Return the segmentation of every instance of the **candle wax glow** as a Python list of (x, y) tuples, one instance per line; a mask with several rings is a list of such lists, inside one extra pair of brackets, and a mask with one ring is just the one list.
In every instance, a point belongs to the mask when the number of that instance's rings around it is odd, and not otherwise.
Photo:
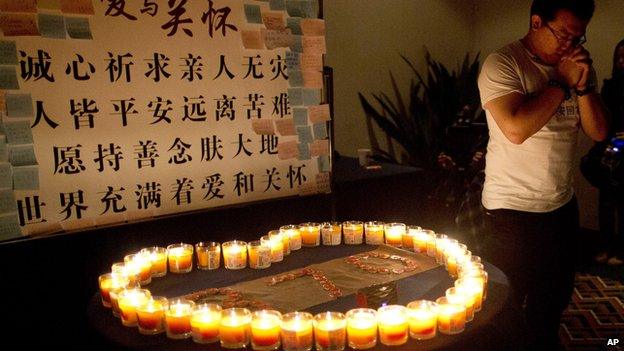
[(191, 326), (193, 334), (200, 337), (200, 339), (205, 340), (215, 340), (219, 335), (219, 327), (221, 316), (221, 311), (202, 311), (202, 312), (193, 314), (190, 321)]
[(252, 342), (255, 345), (263, 347), (274, 345), (279, 342), (280, 328), (280, 322), (278, 318), (270, 316), (259, 319), (254, 319), (251, 324)]
[(345, 324), (345, 320), (320, 320), (315, 329), (315, 333), (316, 343), (323, 348), (335, 348), (340, 345), (344, 344), (346, 335)]

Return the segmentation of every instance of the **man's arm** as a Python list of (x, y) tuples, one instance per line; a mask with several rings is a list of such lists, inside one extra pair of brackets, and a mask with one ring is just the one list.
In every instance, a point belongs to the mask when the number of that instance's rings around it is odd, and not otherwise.
[(515, 144), (521, 144), (544, 126), (556, 112), (565, 97), (564, 90), (558, 87), (550, 86), (534, 97), (528, 97), (522, 94), (515, 92), (508, 94), (490, 101), (483, 106), (490, 111), (490, 112), (498, 126), (509, 141)]
[[(586, 135), (587, 135), (595, 141), (602, 141), (608, 136), (608, 115), (607, 110), (601, 98), (594, 90), (577, 97), (582, 128)], [(567, 59), (575, 63), (582, 71), (581, 77), (575, 87), (577, 92), (586, 92), (588, 88), (593, 89), (593, 87), (589, 87), (592, 70), (591, 66), (592, 62), (589, 52), (580, 46)]]
[(592, 91), (591, 93), (578, 97), (578, 102), (582, 128), (586, 135), (587, 135), (595, 141), (602, 141), (608, 136), (608, 122), (606, 109), (599, 95)]

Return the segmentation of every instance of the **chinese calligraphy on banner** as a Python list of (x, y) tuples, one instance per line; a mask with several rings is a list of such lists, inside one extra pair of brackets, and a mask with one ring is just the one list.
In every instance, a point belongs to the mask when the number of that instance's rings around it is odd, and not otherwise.
[(330, 149), (328, 135), (329, 107), (323, 100), (323, 55), (325, 51), (325, 22), (318, 18), (318, 0), (144, 0), (138, 1), (109, 0), (0, 0), (0, 90), (0, 240), (62, 230), (70, 230), (271, 198), (329, 191)]

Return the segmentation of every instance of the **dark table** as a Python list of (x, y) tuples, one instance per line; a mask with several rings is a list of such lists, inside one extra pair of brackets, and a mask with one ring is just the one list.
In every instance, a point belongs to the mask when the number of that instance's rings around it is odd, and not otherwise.
[[(417, 350), (508, 350), (518, 348), (524, 337), (524, 329), (519, 310), (514, 301), (507, 278), (498, 268), (486, 262), (485, 266), (489, 276), (489, 285), (488, 296), (481, 311), (475, 315), (475, 320), (466, 324), (466, 330), (461, 334), (450, 336), (439, 333), (434, 339), (422, 341), (410, 340), (405, 345), (389, 347), (379, 344), (374, 350), (412, 351)], [(147, 287), (154, 295), (177, 296), (212, 287), (224, 287), (240, 282), (268, 276), (341, 257), (374, 249), (373, 246), (361, 245), (355, 246), (341, 245), (339, 246), (322, 246), (294, 251), (281, 262), (263, 270), (248, 269), (233, 271), (222, 268), (212, 271), (201, 271), (196, 269), (186, 274), (169, 274), (162, 278), (155, 278)], [(108, 343), (111, 349), (155, 350), (220, 350), (218, 343), (207, 345), (196, 344), (191, 339), (181, 340), (168, 339), (164, 333), (154, 336), (141, 335), (136, 328), (124, 327), (108, 308), (103, 307), (98, 292), (91, 299), (87, 309), (87, 315), (90, 326), (102, 336), (102, 342)], [(397, 281), (398, 303), (405, 305), (410, 301), (418, 299), (434, 299), (445, 294), (445, 290), (453, 285), (453, 280), (441, 266)], [(355, 295), (349, 295), (305, 310), (314, 314), (328, 310), (345, 312), (356, 307)]]

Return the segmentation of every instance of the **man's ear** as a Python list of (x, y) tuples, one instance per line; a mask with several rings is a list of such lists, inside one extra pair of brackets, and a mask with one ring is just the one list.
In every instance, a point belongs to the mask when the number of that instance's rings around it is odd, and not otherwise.
[(531, 29), (534, 30), (541, 28), (542, 24), (542, 19), (537, 15), (532, 15), (531, 18), (530, 23), (531, 21)]

